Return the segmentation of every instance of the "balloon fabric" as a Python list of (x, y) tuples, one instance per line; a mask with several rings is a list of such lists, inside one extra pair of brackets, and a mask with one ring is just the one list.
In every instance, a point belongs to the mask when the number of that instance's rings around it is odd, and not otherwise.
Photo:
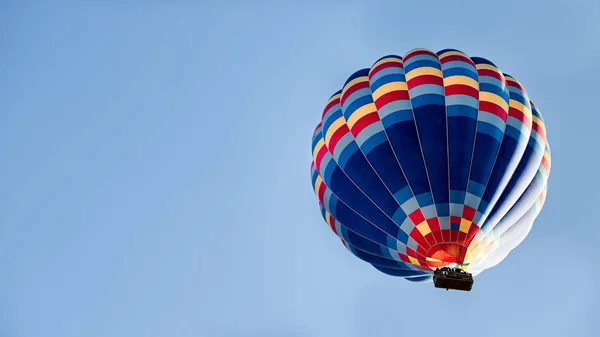
[(528, 234), (545, 201), (550, 167), (550, 151), (541, 112), (531, 101), (522, 85), (513, 77), (503, 72), (487, 59), (469, 56), (455, 49), (446, 49), (435, 53), (425, 49), (414, 49), (402, 56), (391, 55), (382, 57), (370, 67), (356, 71), (327, 102), (313, 136), (311, 173), (313, 186), (324, 220), (351, 253), (384, 273), (417, 282), (430, 281), (434, 270), (440, 267), (460, 268), (475, 275), (501, 262)]

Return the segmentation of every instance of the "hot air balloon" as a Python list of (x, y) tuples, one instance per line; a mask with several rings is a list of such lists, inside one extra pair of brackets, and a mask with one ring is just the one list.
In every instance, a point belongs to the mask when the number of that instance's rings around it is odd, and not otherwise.
[(388, 55), (378, 60), (369, 68), (360, 69), (350, 76), (341, 89), (333, 94), (327, 102), (312, 139), (312, 183), (324, 220), (351, 253), (383, 273), (417, 282), (433, 281), (437, 288), (471, 290), (474, 276), (500, 263), (528, 234), (545, 201), (550, 167), (550, 152), (542, 115), (519, 82), (485, 58), (471, 57), (456, 49), (445, 49), (435, 53), (426, 49), (414, 49), (402, 56)]

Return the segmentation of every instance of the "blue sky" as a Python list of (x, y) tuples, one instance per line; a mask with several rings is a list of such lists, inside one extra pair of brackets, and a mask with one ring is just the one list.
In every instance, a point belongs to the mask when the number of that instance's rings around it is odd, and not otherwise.
[[(538, 2), (443, 2), (358, 1), (293, 3), (216, 1), (211, 5), (188, 2), (166, 5), (153, 2), (34, 5), (19, 1), (0, 5), (0, 336), (13, 337), (189, 337), (258, 337), (385, 336), (432, 335), (445, 326), (464, 330), (464, 336), (596, 336), (598, 259), (599, 215), (594, 211), (599, 202), (597, 89), (600, 72), (600, 4), (595, 0)], [(341, 86), (349, 74), (392, 52), (401, 55), (417, 46), (431, 49), (456, 48), (470, 55), (487, 57), (522, 83), (545, 117), (553, 162), (547, 202), (527, 239), (501, 264), (477, 276), (472, 293), (450, 292), (384, 275), (351, 255), (323, 222), (309, 179), (311, 136), (327, 98)]]

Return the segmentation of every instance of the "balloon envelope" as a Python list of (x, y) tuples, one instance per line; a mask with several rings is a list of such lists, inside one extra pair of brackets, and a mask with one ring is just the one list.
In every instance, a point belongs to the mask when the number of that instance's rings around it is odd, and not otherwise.
[(370, 67), (356, 71), (328, 101), (313, 135), (312, 183), (325, 221), (349, 251), (381, 272), (419, 282), (431, 280), (433, 270), (442, 266), (458, 267), (476, 274), (501, 262), (527, 235), (545, 200), (550, 166), (550, 152), (542, 115), (519, 82), (484, 58), (468, 56), (458, 50), (446, 49), (435, 53), (425, 49), (415, 49), (402, 56), (391, 55), (381, 58)]

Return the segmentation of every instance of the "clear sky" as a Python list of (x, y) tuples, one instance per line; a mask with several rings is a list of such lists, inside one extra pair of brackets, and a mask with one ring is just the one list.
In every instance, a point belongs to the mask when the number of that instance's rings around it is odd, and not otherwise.
[[(463, 330), (462, 336), (544, 336), (597, 337), (598, 263), (600, 185), (598, 181), (598, 77), (600, 73), (600, 1), (542, 1), (319, 1), (293, 2), (215, 0), (211, 6), (189, 0), (161, 6), (158, 1), (97, 2), (83, 6), (63, 3), (36, 5), (22, 1), (0, 2), (0, 337), (224, 337), (435, 336), (442, 329)], [(449, 292), (385, 275), (351, 255), (323, 222), (310, 180), (311, 137), (326, 101), (351, 73), (390, 53), (401, 55), (416, 47), (459, 49), (470, 55), (486, 57), (522, 83), (545, 117), (553, 162), (547, 201), (528, 238), (501, 264), (478, 275), (472, 292)]]

